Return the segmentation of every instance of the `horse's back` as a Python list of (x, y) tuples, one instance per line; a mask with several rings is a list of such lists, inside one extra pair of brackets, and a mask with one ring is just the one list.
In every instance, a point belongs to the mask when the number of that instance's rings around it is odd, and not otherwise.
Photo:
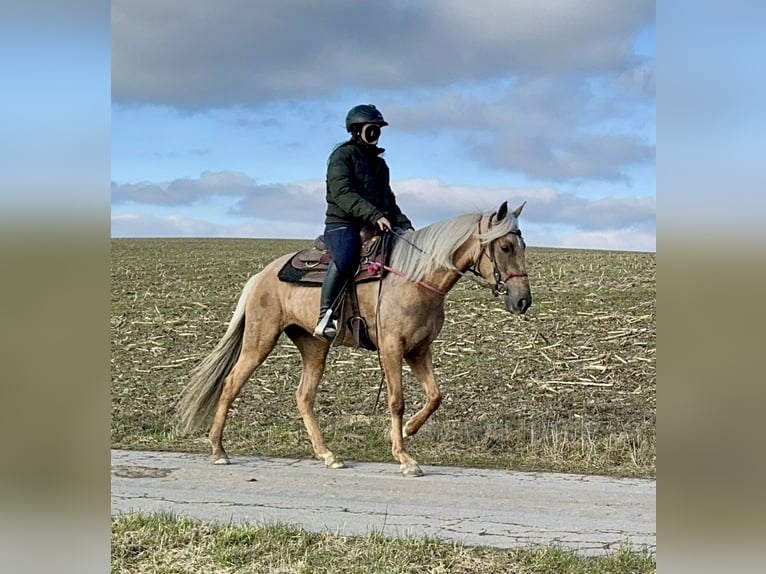
[(287, 253), (273, 260), (250, 278), (249, 283), (253, 283), (248, 292), (242, 294), (246, 297), (248, 311), (254, 317), (269, 322), (283, 330), (290, 324), (296, 324), (307, 330), (312, 330), (319, 311), (319, 288), (282, 282), (278, 277), (279, 272), (293, 257), (295, 253)]

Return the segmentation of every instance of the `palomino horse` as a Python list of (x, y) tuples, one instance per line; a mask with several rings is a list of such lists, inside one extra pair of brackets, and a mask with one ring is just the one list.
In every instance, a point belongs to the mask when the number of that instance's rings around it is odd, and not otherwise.
[[(430, 346), (443, 326), (445, 296), (467, 271), (502, 297), (509, 312), (523, 315), (532, 302), (525, 264), (525, 246), (517, 221), (523, 206), (510, 213), (505, 201), (495, 213), (462, 215), (430, 225), (396, 240), (391, 255), (390, 266), (395, 272), (388, 273), (381, 282), (357, 284), (360, 314), (367, 320), (370, 339), (377, 346), (386, 382), (391, 421), (392, 452), (404, 476), (421, 476), (421, 469), (405, 448), (403, 439), (415, 434), (440, 405), (441, 395), (435, 379)], [(247, 280), (226, 333), (215, 348), (195, 369), (179, 401), (177, 415), (180, 429), (184, 432), (194, 431), (212, 416), (209, 438), (212, 448), (212, 462), (226, 465), (229, 460), (222, 443), (223, 430), (230, 406), (248, 379), (274, 348), (281, 333), (285, 333), (299, 349), (302, 359), (302, 374), (296, 393), (297, 403), (316, 455), (330, 469), (344, 466), (342, 459), (327, 448), (314, 413), (315, 396), (324, 370), (330, 344), (312, 336), (319, 307), (319, 288), (280, 282), (276, 275), (291, 255), (284, 255)], [(403, 425), (404, 402), (402, 384), (402, 365), (404, 359), (425, 390), (425, 405)], [(352, 338), (347, 329), (342, 345), (351, 346)]]

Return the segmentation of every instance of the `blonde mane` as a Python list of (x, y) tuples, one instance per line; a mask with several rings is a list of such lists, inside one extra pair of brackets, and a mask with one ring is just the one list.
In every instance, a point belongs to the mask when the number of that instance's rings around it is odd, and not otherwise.
[[(478, 231), (479, 223), (483, 217), (494, 214), (490, 213), (473, 213), (459, 215), (451, 219), (437, 222), (408, 234), (405, 238), (396, 240), (390, 261), (391, 266), (400, 272), (408, 279), (415, 281), (422, 280), (435, 269), (442, 268), (455, 270), (453, 259), (455, 252)], [(483, 245), (488, 243), (518, 229), (517, 218), (510, 213), (479, 236)]]

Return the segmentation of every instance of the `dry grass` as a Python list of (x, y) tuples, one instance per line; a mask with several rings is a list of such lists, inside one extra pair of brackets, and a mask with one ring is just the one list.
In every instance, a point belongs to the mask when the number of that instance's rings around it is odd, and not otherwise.
[(594, 573), (611, 574), (642, 574), (656, 571), (655, 558), (651, 553), (620, 548), (600, 557), (585, 557), (553, 547), (506, 550), (476, 548), (430, 539), (403, 538), (391, 539), (374, 532), (364, 537), (349, 537), (326, 533), (311, 533), (280, 524), (265, 526), (233, 525), (206, 525), (192, 519), (160, 515), (150, 516), (134, 515), (112, 519), (111, 571), (115, 574), (136, 572), (171, 573), (345, 573), (383, 573), (394, 572), (423, 573), (479, 573), (534, 574), (553, 572), (560, 574)]
[[(423, 464), (450, 464), (533, 470), (548, 470), (655, 477), (656, 421), (656, 279), (654, 254), (529, 248), (527, 260), (535, 303), (525, 317), (510, 316), (488, 292), (462, 280), (448, 296), (446, 325), (433, 347), (437, 375), (445, 398), (440, 409), (409, 444), (412, 454)], [(253, 240), (123, 240), (112, 241), (112, 443), (114, 447), (208, 452), (205, 431), (190, 437), (175, 434), (169, 415), (192, 367), (210, 351), (222, 335), (246, 278), (277, 256), (305, 246), (307, 241)], [(313, 453), (295, 405), (294, 392), (300, 375), (300, 359), (296, 350), (285, 337), (246, 387), (232, 409), (225, 438), (228, 453), (306, 457)], [(386, 412), (371, 413), (381, 374), (375, 353), (333, 348), (318, 400), (318, 413), (330, 447), (346, 458), (392, 462), (387, 435), (388, 418)], [(419, 408), (423, 394), (408, 372), (404, 381), (408, 415)]]

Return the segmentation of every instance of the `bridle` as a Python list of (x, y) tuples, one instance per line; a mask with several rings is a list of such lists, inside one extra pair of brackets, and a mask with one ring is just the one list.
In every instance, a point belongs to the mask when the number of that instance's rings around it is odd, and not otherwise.
[[(507, 294), (507, 287), (506, 282), (513, 278), (529, 276), (526, 272), (522, 273), (510, 273), (507, 277), (503, 278), (499, 270), (495, 261), (495, 252), (493, 245), (497, 239), (482, 245), (479, 254), (472, 266), (466, 269), (474, 275), (468, 278), (472, 280), (483, 287), (490, 288), (495, 296)], [(486, 281), (478, 269), (481, 261), (484, 256), (488, 257), (491, 263), (495, 284), (493, 285)], [(516, 229), (508, 232), (520, 238), (522, 235), (520, 230)], [(481, 235), (481, 217), (477, 224), (477, 236)], [(492, 226), (492, 219), (497, 214), (492, 214), (489, 219), (488, 223), (487, 232)]]
[[(471, 280), (482, 287), (489, 288), (495, 296), (507, 294), (506, 282), (513, 278), (527, 277), (528, 273), (511, 273), (503, 279), (495, 260), (495, 252), (493, 245), (498, 238), (481, 246), (479, 253), (471, 266), (464, 272), (457, 270), (458, 274)], [(387, 265), (375, 262), (369, 262), (367, 270), (372, 275), (377, 275), (383, 269), (405, 278), (402, 272)], [(492, 267), (494, 284), (489, 283), (478, 270), (481, 261), (484, 256), (489, 257)], [(447, 296), (445, 292), (421, 280), (417, 280), (415, 283), (443, 297)], [(396, 233), (398, 237), (422, 253), (426, 253), (406, 238), (404, 234)], [(477, 236), (481, 236), (481, 222), (483, 218), (482, 216), (477, 223)], [(507, 232), (521, 238), (521, 230), (516, 229)], [(497, 214), (493, 213), (489, 218), (487, 232), (492, 226), (492, 220)], [(465, 275), (468, 271), (473, 275)]]

